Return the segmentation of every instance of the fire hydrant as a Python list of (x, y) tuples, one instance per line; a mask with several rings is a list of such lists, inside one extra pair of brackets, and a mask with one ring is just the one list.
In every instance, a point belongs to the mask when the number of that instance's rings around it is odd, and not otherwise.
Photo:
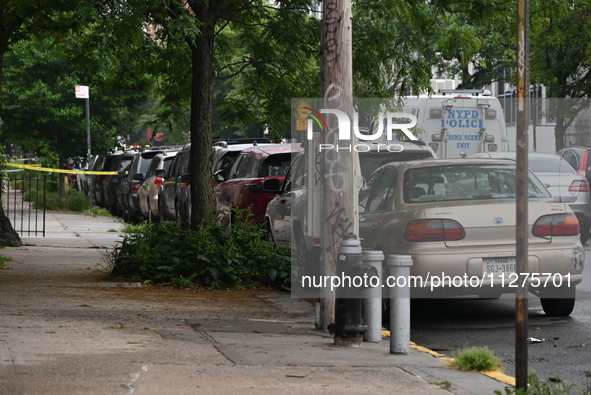
[(363, 262), (363, 256), (360, 242), (355, 234), (349, 232), (343, 238), (338, 249), (337, 266), (337, 276), (340, 277), (339, 286), (336, 291), (335, 318), (335, 323), (328, 325), (329, 332), (334, 335), (334, 345), (351, 346), (359, 345), (363, 339), (363, 335), (367, 330), (368, 326), (363, 324), (362, 314), (363, 296), (364, 290), (370, 287), (373, 279), (379, 278), (376, 268)]

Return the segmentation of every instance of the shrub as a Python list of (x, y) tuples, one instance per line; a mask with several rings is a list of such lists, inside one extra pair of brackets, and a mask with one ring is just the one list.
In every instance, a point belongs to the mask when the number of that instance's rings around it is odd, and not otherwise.
[(240, 215), (235, 215), (236, 220), (230, 229), (217, 225), (217, 215), (213, 214), (209, 221), (204, 221), (197, 230), (186, 230), (181, 222), (142, 224), (141, 231), (136, 231), (127, 235), (111, 250), (106, 253), (106, 260), (110, 266), (112, 279), (150, 280), (155, 283), (173, 283), (180, 287), (187, 287), (192, 282), (211, 288), (226, 288), (243, 286), (274, 286), (288, 288), (290, 281), (290, 263), (288, 257), (280, 253), (272, 242), (264, 240), (264, 232), (260, 225), (250, 223)]
[[(48, 210), (73, 211), (78, 212), (82, 212), (89, 209), (89, 199), (85, 194), (77, 190), (71, 189), (66, 190), (66, 196), (64, 200), (58, 192), (47, 192), (45, 199), (45, 208)], [(37, 203), (42, 204), (42, 199)]]

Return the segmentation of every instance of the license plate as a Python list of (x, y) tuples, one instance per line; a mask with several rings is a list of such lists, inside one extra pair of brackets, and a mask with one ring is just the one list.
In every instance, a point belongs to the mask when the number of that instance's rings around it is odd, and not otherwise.
[(511, 273), (515, 273), (517, 268), (516, 258), (512, 257), (508, 257), (506, 258), (484, 258), (483, 261), (484, 270), (484, 274), (493, 274)]

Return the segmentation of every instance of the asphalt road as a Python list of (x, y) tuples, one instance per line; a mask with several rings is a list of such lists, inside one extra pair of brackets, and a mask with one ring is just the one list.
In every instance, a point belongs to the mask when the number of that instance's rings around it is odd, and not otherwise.
[[(421, 345), (449, 356), (466, 347), (487, 346), (503, 359), (504, 373), (515, 377), (515, 298), (507, 295), (498, 300), (417, 300), (412, 302), (411, 340)], [(573, 312), (569, 318), (554, 318), (546, 317), (536, 296), (532, 295), (528, 300), (529, 316), (528, 336), (539, 341), (533, 340), (528, 347), (528, 369), (535, 369), (540, 380), (562, 379), (566, 384), (577, 386), (584, 390), (591, 391), (591, 356), (591, 242), (586, 245), (586, 256), (583, 283), (577, 287), (577, 301)]]

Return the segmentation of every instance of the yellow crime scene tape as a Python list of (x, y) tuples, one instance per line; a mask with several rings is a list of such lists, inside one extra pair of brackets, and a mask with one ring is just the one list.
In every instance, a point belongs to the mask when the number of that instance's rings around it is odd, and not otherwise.
[(17, 164), (7, 163), (6, 166), (20, 168), (30, 170), (61, 173), (72, 174), (79, 174), (102, 175), (116, 175), (119, 173), (116, 171), (89, 171), (79, 170), (57, 169), (42, 167), (37, 164)]

